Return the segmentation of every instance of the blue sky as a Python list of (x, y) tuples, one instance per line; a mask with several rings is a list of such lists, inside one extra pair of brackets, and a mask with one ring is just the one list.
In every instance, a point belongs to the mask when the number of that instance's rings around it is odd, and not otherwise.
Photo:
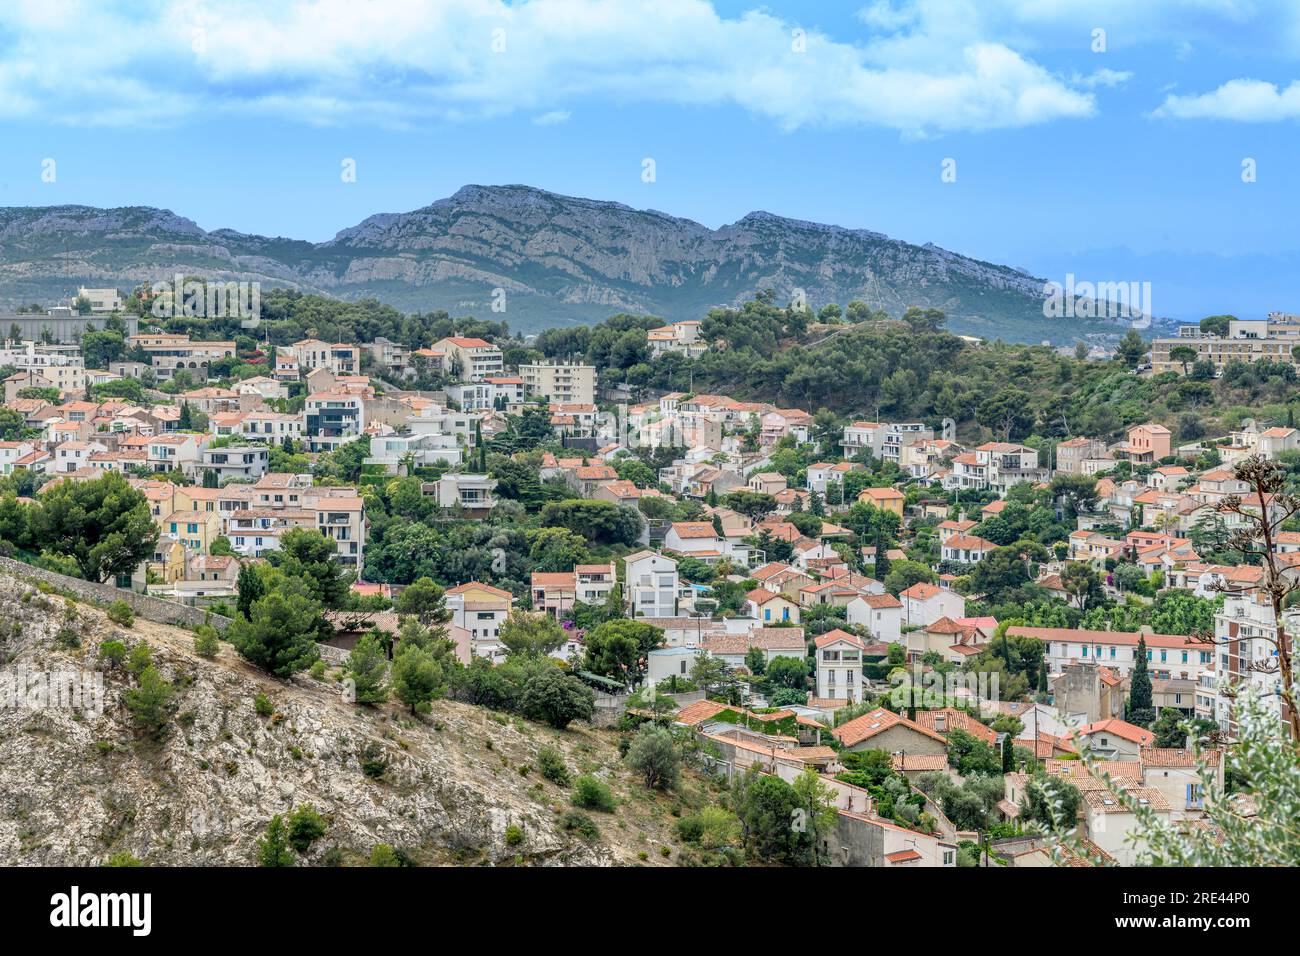
[[(875, 231), (1025, 268), (1051, 280), (1152, 281), (1155, 312), (1185, 317), (1220, 311), (1300, 310), (1290, 279), (1299, 263), (1300, 2), (1275, 0), (864, 0), (825, 4), (623, 0), (440, 0), (160, 0), (134, 3), (19, 0), (0, 9), (0, 205), (154, 205), (172, 209), (204, 226), (321, 240), (373, 213), (418, 208), (468, 183), (520, 183), (671, 212), (717, 227), (756, 209)], [(356, 159), (356, 182), (339, 177), (344, 158)], [(940, 179), (944, 159), (956, 160), (956, 182)], [(642, 159), (656, 162), (656, 181), (642, 182)], [(44, 159), (56, 160), (55, 182), (41, 181)], [(1242, 182), (1245, 160), (1254, 160), (1256, 180)]]

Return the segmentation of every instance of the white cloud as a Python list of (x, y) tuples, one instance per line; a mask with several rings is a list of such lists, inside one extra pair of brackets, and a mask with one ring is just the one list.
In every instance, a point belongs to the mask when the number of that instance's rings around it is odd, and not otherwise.
[(532, 123), (539, 126), (545, 126), (561, 124), (568, 121), (571, 117), (570, 111), (564, 110), (554, 110), (540, 115), (533, 118)]
[(1131, 79), (1133, 75), (1130, 71), (1118, 71), (1107, 68), (1103, 68), (1085, 76), (1076, 76), (1071, 80), (1075, 85), (1091, 89), (1102, 87), (1111, 88), (1121, 86)]
[(1197, 95), (1169, 95), (1153, 115), (1160, 117), (1186, 119), (1216, 119), (1246, 122), (1273, 122), (1291, 119), (1300, 119), (1300, 81), (1294, 81), (1283, 90), (1273, 83), (1250, 79), (1234, 79), (1209, 92)]
[[(1015, 43), (986, 40), (972, 16), (950, 16), (937, 34), (931, 5), (879, 5), (878, 27), (889, 31), (920, 22), (927, 29), (925, 43), (846, 42), (809, 29), (804, 51), (795, 50), (794, 23), (762, 10), (725, 18), (706, 0), (305, 0), (270, 5), (260, 0), (153, 0), (133, 17), (106, 3), (87, 5), (71, 0), (30, 1), (0, 8), (0, 36), (18, 38), (0, 49), (0, 116), (56, 117), (70, 123), (164, 123), (202, 116), (273, 115), (311, 123), (417, 124), (432, 119), (455, 121), (523, 113), (544, 121), (584, 98), (623, 104), (737, 105), (786, 129), (824, 125), (875, 125), (914, 135), (1020, 126), (1094, 114), (1095, 104), (1086, 84), (1075, 84), (1020, 53)], [(92, 57), (69, 54), (69, 35), (100, 37)]]

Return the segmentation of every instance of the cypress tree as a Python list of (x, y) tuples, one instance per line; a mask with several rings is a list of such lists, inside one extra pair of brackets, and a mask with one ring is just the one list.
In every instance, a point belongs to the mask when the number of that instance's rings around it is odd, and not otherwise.
[(1137, 650), (1137, 656), (1131, 677), (1129, 705), (1129, 717), (1135, 723), (1145, 724), (1149, 721), (1152, 711), (1152, 686), (1148, 671), (1146, 646), (1144, 637), (1140, 637)]

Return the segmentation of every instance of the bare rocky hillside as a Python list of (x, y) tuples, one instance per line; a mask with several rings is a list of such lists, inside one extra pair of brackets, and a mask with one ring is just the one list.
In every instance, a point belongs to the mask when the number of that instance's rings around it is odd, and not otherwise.
[[(600, 865), (669, 863), (660, 847), (671, 838), (671, 798), (649, 794), (619, 761), (614, 733), (577, 726), (562, 732), (457, 702), (436, 702), (431, 717), (419, 722), (394, 709), (364, 710), (344, 702), (338, 684), (302, 675), (285, 684), (255, 671), (224, 645), (216, 661), (194, 655), (191, 632), (138, 620), (130, 630), (114, 626), (99, 610), (42, 592), (15, 578), (0, 575), (0, 673), (98, 670), (98, 647), (103, 640), (146, 641), (165, 677), (177, 685), (176, 710), (165, 742), (155, 744), (137, 734), (121, 696), (134, 682), (121, 668), (105, 672), (102, 714), (54, 706), (31, 709), (0, 700), (0, 865), (95, 865), (115, 853), (128, 852), (150, 865), (248, 865), (254, 863), (257, 843), (272, 815), (309, 803), (327, 818), (330, 827), (299, 864), (365, 863), (376, 844), (388, 844), (417, 864)], [(569, 791), (542, 779), (535, 767), (537, 750), (548, 743), (565, 753), (571, 774), (592, 773), (608, 782), (620, 800), (615, 814), (592, 813), (601, 836), (589, 842), (559, 824), (570, 805)], [(275, 713), (261, 717), (253, 702), (259, 693), (268, 696)], [(59, 631), (76, 633), (80, 647), (61, 646)], [(522, 829), (523, 842), (506, 844), (511, 824)], [(363, 763), (385, 766), (378, 778), (363, 773)]]

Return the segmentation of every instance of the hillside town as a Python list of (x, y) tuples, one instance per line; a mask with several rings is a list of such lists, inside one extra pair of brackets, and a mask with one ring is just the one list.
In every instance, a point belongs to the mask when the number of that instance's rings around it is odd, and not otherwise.
[[(549, 356), (495, 327), (423, 341), (298, 339), (277, 344), (255, 326), (222, 338), (170, 330), (115, 289), (81, 289), (71, 306), (1, 317), (4, 402), (0, 415), (0, 551), (15, 563), (199, 609), (243, 657), (273, 674), (349, 682), (359, 707), (397, 698), (415, 714), (440, 694), (564, 726), (575, 720), (625, 733), (651, 787), (666, 787), (685, 767), (737, 792), (732, 803), (682, 818), (680, 851), (687, 859), (894, 867), (1134, 865), (1142, 860), (1144, 827), (1207, 828), (1207, 801), (1239, 799), (1225, 788), (1225, 763), (1241, 732), (1235, 699), (1251, 685), (1282, 735), (1295, 719), (1275, 660), (1287, 657), (1300, 524), (1288, 484), (1300, 466), (1300, 428), (1250, 417), (1226, 433), (1183, 443), (1160, 421), (1138, 421), (1106, 434), (1003, 440), (977, 424), (856, 417), (713, 394), (630, 387), (595, 364)], [(695, 321), (637, 329), (648, 363), (697, 358), (714, 346)], [(793, 838), (758, 840), (751, 799), (822, 807)], [(93, 547), (112, 532), (131, 541), (106, 558)], [(550, 704), (534, 707), (527, 689), (556, 681)], [(1156, 365), (1180, 359), (1156, 343)]]

